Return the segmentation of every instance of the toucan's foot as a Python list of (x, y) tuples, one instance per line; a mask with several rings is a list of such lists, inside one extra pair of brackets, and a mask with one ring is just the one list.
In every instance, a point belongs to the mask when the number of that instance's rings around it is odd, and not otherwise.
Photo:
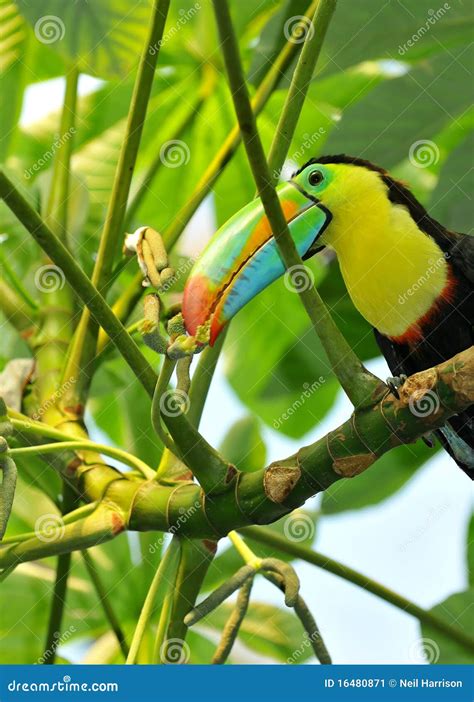
[(398, 399), (400, 399), (399, 390), (403, 385), (407, 379), (407, 376), (403, 374), (398, 375), (400, 376), (390, 377), (386, 379), (386, 383), (390, 390), (393, 395)]

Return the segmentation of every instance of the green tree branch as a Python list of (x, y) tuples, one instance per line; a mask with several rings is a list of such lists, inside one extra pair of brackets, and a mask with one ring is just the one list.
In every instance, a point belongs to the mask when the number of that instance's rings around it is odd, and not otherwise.
[[(170, 0), (154, 0), (148, 35), (143, 48), (134, 86), (126, 128), (115, 176), (111, 196), (92, 276), (92, 285), (104, 295), (111, 282), (111, 275), (119, 246), (123, 236), (123, 225), (130, 188), (144, 124), (160, 47), (169, 7)], [(64, 377), (75, 377), (78, 381), (74, 386), (74, 394), (80, 401), (84, 401), (91, 378), (92, 362), (95, 355), (100, 322), (92, 314), (86, 303), (69, 355)]]
[(430, 626), (466, 647), (474, 651), (474, 638), (450, 624), (436, 614), (422, 608), (400, 595), (370, 578), (333, 559), (294, 542), (290, 542), (271, 531), (263, 528), (250, 527), (240, 530), (242, 534), (258, 542), (274, 548), (277, 553), (285, 553), (321, 568), (356, 585), (415, 617), (421, 622)]
[(138, 347), (98, 290), (93, 285), (64, 245), (47, 226), (38, 214), (16, 189), (4, 172), (0, 171), (0, 195), (7, 205), (51, 259), (66, 274), (69, 283), (78, 296), (89, 309), (99, 325), (102, 326), (148, 393), (152, 395), (156, 381), (156, 375)]
[[(281, 255), (287, 269), (303, 266), (303, 262), (297, 251), (276, 193), (258, 132), (255, 118), (250, 101), (241, 63), (238, 45), (229, 10), (227, 0), (213, 0), (230, 89), (244, 144), (259, 194)], [(317, 334), (320, 338), (334, 371), (346, 393), (356, 407), (369, 405), (384, 387), (380, 380), (366, 370), (337, 327), (315, 287), (304, 287), (299, 292), (300, 297)], [(321, 0), (321, 7), (326, 4), (329, 8), (328, 0)]]

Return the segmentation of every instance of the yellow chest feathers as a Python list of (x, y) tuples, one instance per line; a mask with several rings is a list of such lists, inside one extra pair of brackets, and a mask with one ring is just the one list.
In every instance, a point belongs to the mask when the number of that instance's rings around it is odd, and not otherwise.
[(321, 241), (336, 251), (344, 280), (354, 304), (367, 321), (385, 335), (396, 337), (402, 335), (430, 309), (447, 284), (449, 272), (445, 256), (435, 241), (420, 230), (404, 206), (392, 204), (387, 197), (385, 185), (377, 177), (377, 187), (361, 188), (359, 193), (351, 191), (354, 197), (334, 204), (332, 208), (333, 218)]

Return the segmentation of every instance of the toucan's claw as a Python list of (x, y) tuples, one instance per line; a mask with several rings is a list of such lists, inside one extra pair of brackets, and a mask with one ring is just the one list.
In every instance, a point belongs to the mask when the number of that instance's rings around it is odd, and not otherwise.
[(392, 377), (388, 377), (386, 380), (386, 384), (389, 388), (392, 394), (398, 399), (400, 399), (399, 390), (403, 385), (407, 379), (407, 375), (402, 374), (401, 375)]

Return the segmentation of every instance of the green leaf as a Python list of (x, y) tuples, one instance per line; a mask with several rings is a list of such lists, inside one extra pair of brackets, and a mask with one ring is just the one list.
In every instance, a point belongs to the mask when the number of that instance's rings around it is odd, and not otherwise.
[[(151, 400), (143, 391), (139, 381), (135, 378), (124, 378), (124, 367), (122, 358), (116, 358), (106, 363), (97, 376), (92, 387), (92, 396), (89, 406), (94, 421), (99, 428), (106, 433), (113, 443), (137, 456), (153, 467), (157, 467), (163, 447), (151, 424)], [(129, 411), (133, 406), (133, 412)]]
[[(469, 42), (472, 34), (473, 18), (472, 5), (461, 0), (453, 0), (449, 4), (449, 10), (439, 2), (439, 7), (430, 0), (419, 0), (415, 3), (395, 2), (391, 1), (382, 3), (378, 0), (367, 0), (355, 3), (351, 0), (339, 0), (335, 14), (330, 26), (323, 48), (321, 64), (326, 72), (335, 72), (363, 61), (373, 59), (390, 59), (413, 62), (437, 53), (449, 53), (460, 44)], [(411, 40), (412, 46), (407, 45)]]
[[(422, 624), (422, 639), (414, 644), (414, 652), (417, 658), (421, 657), (422, 652), (429, 663), (446, 664), (461, 664), (470, 665), (474, 664), (474, 651), (470, 651), (464, 646), (456, 642), (452, 638), (440, 633), (426, 624)], [(474, 628), (474, 610), (473, 605), (474, 587), (462, 592), (456, 593), (437, 605), (430, 611), (442, 618), (454, 627), (463, 631), (468, 635), (472, 635)], [(421, 662), (415, 658), (416, 663)]]
[(41, 44), (37, 41), (31, 28), (19, 13), (17, 5), (10, 0), (0, 0), (0, 111), (2, 115), (2, 133), (0, 141), (0, 161), (5, 160), (8, 152), (12, 150), (12, 144), (16, 147), (20, 146), (15, 139), (23, 99), (24, 91), (28, 84), (54, 77), (61, 74), (63, 68), (62, 61), (45, 45)]
[(42, 4), (32, 3), (28, 0), (16, 0), (19, 9), (34, 28), (37, 41), (47, 45), (76, 62), (82, 72), (105, 78), (120, 77), (126, 75), (136, 63), (147, 35), (151, 4), (149, 0), (138, 0), (131, 8), (127, 0), (94, 0), (93, 4), (85, 0), (66, 3), (61, 0), (43, 0)]
[[(414, 150), (416, 142), (433, 141), (441, 130), (452, 121), (454, 115), (460, 114), (470, 106), (472, 52), (470, 48), (462, 47), (451, 52), (440, 54), (416, 66), (405, 75), (382, 83), (354, 105), (345, 110), (338, 126), (330, 135), (325, 148), (328, 153), (346, 153), (366, 158), (388, 168), (407, 158), (412, 151), (415, 162), (424, 163)], [(429, 165), (439, 162), (439, 146), (428, 144)]]
[[(241, 400), (267, 424), (290, 436), (302, 436), (324, 416), (334, 401), (338, 387), (326, 356), (314, 331), (310, 329), (306, 313), (296, 293), (288, 289), (283, 280), (279, 280), (261, 293), (235, 317), (232, 323), (225, 348), (227, 377)], [(308, 264), (316, 280), (320, 279), (326, 271), (316, 259)]]
[(220, 448), (220, 452), (233, 464), (243, 471), (250, 472), (258, 470), (264, 467), (266, 456), (266, 449), (260, 431), (260, 425), (257, 419), (250, 414), (234, 423), (227, 433), (222, 442)]
[(321, 507), (322, 513), (327, 515), (340, 513), (345, 511), (360, 509), (377, 504), (390, 497), (403, 487), (427, 461), (435, 455), (435, 451), (427, 447), (421, 440), (414, 444), (400, 446), (383, 455), (373, 467), (358, 476), (356, 480), (348, 479), (339, 480), (331, 486), (324, 492)]
[(255, 85), (259, 84), (264, 76), (267, 72), (269, 67), (276, 57), (287, 41), (287, 37), (285, 34), (285, 26), (289, 27), (293, 26), (293, 17), (304, 14), (309, 5), (309, 0), (286, 0), (281, 9), (275, 13), (271, 14), (263, 29), (260, 34), (258, 42), (253, 54), (249, 75), (249, 81)]
[(467, 233), (472, 232), (472, 203), (469, 195), (474, 189), (474, 171), (472, 167), (472, 155), (474, 147), (474, 130), (448, 157), (441, 171), (439, 182), (432, 194), (429, 209), (431, 215), (437, 219), (450, 230)]

